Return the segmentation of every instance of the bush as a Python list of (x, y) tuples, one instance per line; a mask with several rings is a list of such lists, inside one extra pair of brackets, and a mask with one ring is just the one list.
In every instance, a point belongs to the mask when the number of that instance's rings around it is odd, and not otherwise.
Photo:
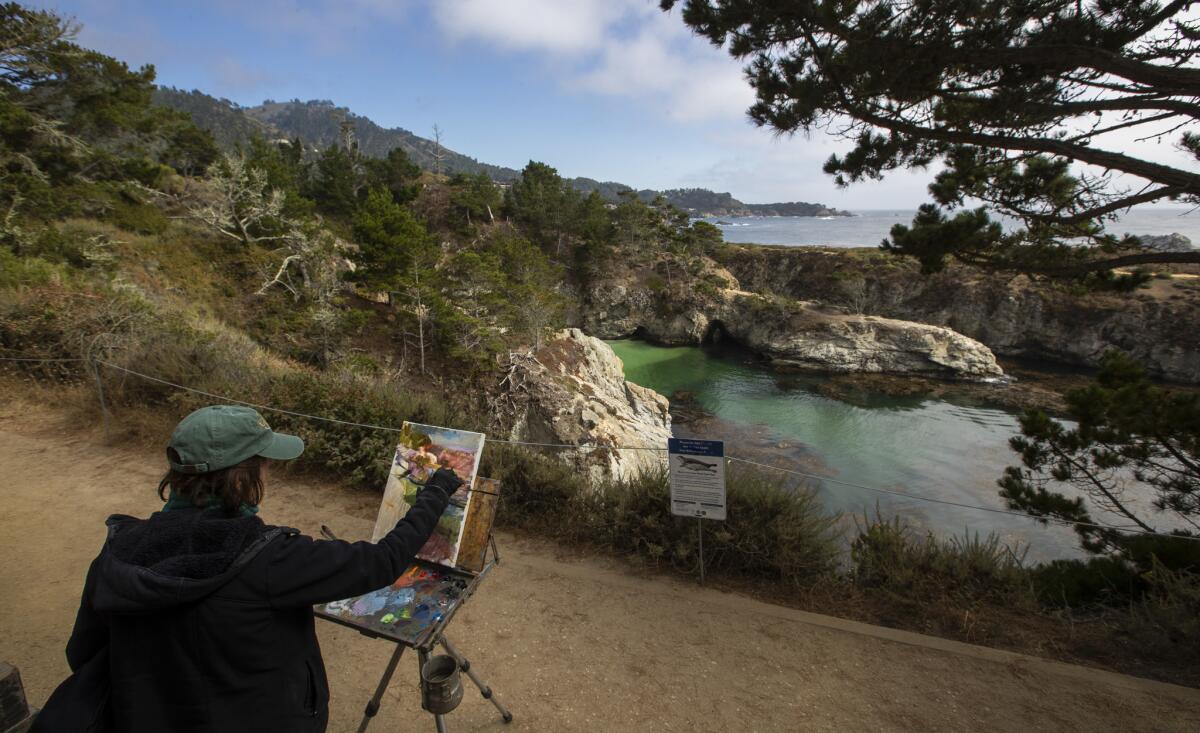
[(1200, 661), (1200, 574), (1173, 570), (1158, 564), (1150, 573), (1146, 574), (1147, 591), (1140, 602), (1133, 605), (1129, 616), (1124, 625), (1125, 630), (1140, 647), (1150, 650), (1157, 655), (1165, 655), (1176, 659), (1181, 666), (1189, 666), (1194, 669)]
[(878, 516), (859, 526), (857, 537), (851, 543), (852, 581), (861, 588), (878, 589), (912, 600), (927, 601), (949, 598), (957, 602), (1010, 604), (1014, 602), (1024, 603), (1032, 600), (1029, 575), (1019, 556), (992, 533), (982, 538), (976, 533), (948, 539), (938, 539), (932, 533), (919, 537), (898, 518), (888, 521)]
[(1135, 597), (1140, 596), (1144, 583), (1137, 573), (1126, 563), (1119, 559), (1111, 557), (1094, 557), (1086, 561), (1076, 560), (1056, 560), (1031, 569), (1031, 581), (1039, 602), (1048, 607), (1078, 608), (1087, 606), (1124, 605)]
[(502, 486), (499, 509), (497, 517), (502, 526), (538, 531), (564, 539), (573, 533), (573, 523), (563, 521), (573, 502), (587, 490), (586, 482), (579, 472), (565, 462), (524, 448), (487, 442), (479, 474), (500, 480)]
[[(110, 362), (170, 382), (230, 398), (348, 422), (399, 428), (403, 421), (478, 427), (472, 415), (452, 410), (443, 400), (422, 392), (407, 394), (386, 381), (362, 377), (347, 370), (317, 371), (271, 357), (246, 336), (223, 328), (201, 329), (179, 317), (155, 311), (138, 298), (117, 292), (75, 293), (49, 288), (0, 302), (0, 348), (52, 358), (86, 358), (89, 353)], [(380, 489), (385, 483), (395, 442), (394, 434), (370, 428), (320, 421), (283, 413), (263, 411), (275, 428), (301, 435), (307, 447), (297, 466), (335, 474), (358, 486)], [(177, 420), (193, 410), (220, 400), (102, 367), (101, 372), (108, 409), (152, 407), (165, 412), (165, 416)], [(25, 371), (41, 376), (42, 365), (30, 365)], [(72, 365), (74, 376), (83, 376), (83, 365)]]
[[(727, 483), (728, 521), (706, 523), (704, 548), (706, 571), (731, 577), (769, 579), (797, 588), (834, 573), (839, 545), (834, 527), (837, 517), (826, 514), (813, 492), (805, 488), (793, 491), (785, 489), (760, 472), (739, 467), (730, 472)], [(619, 481), (609, 482), (575, 498), (561, 512), (574, 538), (640, 557), (649, 562), (687, 572), (698, 570), (697, 521), (670, 515), (670, 493), (666, 469)]]
[(4, 246), (0, 246), (0, 290), (14, 290), (20, 288), (36, 287), (46, 285), (56, 280), (65, 280), (69, 276), (66, 268), (36, 257), (20, 257)]

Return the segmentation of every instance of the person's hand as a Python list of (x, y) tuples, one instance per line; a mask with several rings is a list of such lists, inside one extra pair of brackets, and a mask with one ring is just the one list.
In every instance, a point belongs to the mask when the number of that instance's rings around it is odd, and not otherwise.
[(437, 470), (424, 484), (428, 487), (435, 487), (445, 492), (447, 496), (451, 495), (464, 483), (455, 473), (451, 468), (443, 467)]

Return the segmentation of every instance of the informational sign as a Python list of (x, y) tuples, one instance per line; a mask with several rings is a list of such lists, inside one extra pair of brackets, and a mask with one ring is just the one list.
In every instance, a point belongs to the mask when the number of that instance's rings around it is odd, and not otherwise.
[(668, 442), (672, 514), (706, 519), (726, 520), (726, 509), (725, 464), (723, 442), (690, 439), (670, 438)]

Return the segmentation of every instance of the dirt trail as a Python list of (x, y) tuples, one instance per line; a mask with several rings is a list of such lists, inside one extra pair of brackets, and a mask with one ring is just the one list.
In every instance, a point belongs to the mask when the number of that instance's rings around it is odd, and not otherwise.
[[(557, 557), (555, 550), (501, 535), (502, 563), (451, 626), (452, 638), (515, 713), (514, 725), (502, 727), (493, 709), (472, 691), (449, 720), (451, 730), (606, 731), (967, 731), (971, 730), (1200, 731), (1200, 692), (796, 611), (671, 580), (639, 577), (618, 563)], [(4, 504), (0, 519), (0, 657), (20, 667), (32, 702), (39, 705), (67, 671), (62, 650), (70, 631), (86, 567), (103, 541), (103, 518), (114, 511), (144, 515), (158, 508), (153, 489), (161, 471), (158, 455), (107, 445), (49, 408), (0, 403), (0, 473)], [(324, 522), (346, 537), (366, 537), (371, 530), (379, 496), (275, 475), (270, 482), (262, 517), (314, 534)], [(331, 731), (353, 730), (393, 647), (343, 628), (318, 622), (332, 689)], [(406, 657), (372, 730), (434, 729), (418, 708), (415, 659)]]

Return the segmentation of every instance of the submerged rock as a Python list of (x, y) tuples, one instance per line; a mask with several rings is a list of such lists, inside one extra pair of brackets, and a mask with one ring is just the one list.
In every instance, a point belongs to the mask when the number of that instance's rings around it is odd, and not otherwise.
[(510, 397), (516, 405), (516, 418), (511, 435), (513, 440), (595, 446), (587, 450), (562, 451), (561, 456), (588, 472), (593, 480), (631, 477), (641, 471), (663, 465), (663, 451), (622, 449), (615, 446), (634, 446), (665, 449), (672, 431), (668, 400), (658, 393), (625, 380), (622, 362), (607, 344), (576, 329), (568, 329), (559, 333), (531, 358), (517, 362), (511, 380), (513, 386), (520, 385)]

